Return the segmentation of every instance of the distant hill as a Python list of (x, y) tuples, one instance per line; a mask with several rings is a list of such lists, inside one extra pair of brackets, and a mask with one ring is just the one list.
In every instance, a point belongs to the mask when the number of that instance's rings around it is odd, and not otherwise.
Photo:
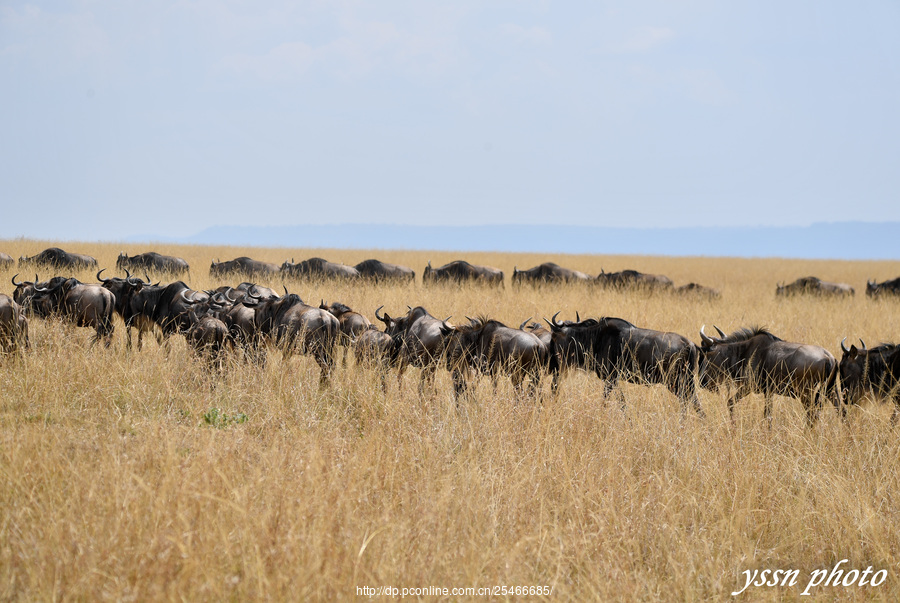
[(245, 246), (470, 251), (541, 252), (552, 253), (699, 256), (776, 257), (819, 259), (900, 259), (900, 223), (837, 222), (816, 224), (806, 227), (671, 228), (655, 229), (574, 226), (497, 225), (481, 226), (419, 226), (362, 224), (282, 226), (219, 226), (208, 228), (190, 237), (175, 240), (152, 237), (132, 237), (132, 241), (166, 240), (191, 244), (223, 244)]

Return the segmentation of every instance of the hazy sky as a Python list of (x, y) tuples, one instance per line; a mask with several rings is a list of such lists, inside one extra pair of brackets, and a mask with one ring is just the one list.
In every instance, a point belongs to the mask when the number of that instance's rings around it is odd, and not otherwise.
[(29, 3), (0, 1), (0, 237), (122, 238), (139, 234), (183, 236), (215, 224), (287, 224), (364, 222), (408, 224), (565, 224), (613, 226), (792, 225), (841, 220), (900, 221), (900, 4), (896, 0), (851, 3), (833, 1), (485, 2), (352, 2), (102, 1)]

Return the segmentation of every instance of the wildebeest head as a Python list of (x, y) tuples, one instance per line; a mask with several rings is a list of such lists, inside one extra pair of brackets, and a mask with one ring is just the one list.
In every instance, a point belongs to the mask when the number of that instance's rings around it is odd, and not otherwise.
[(725, 343), (726, 335), (718, 327), (713, 325), (719, 335), (718, 339), (705, 334), (705, 326), (701, 327), (700, 333), (701, 339), (699, 367), (699, 383), (702, 388), (717, 391), (720, 385), (724, 383), (735, 370), (738, 362)]
[(16, 282), (17, 274), (12, 277), (11, 281), (15, 288), (13, 295), (13, 300), (19, 305), (28, 308), (35, 292), (34, 289), (35, 285), (39, 280), (38, 274), (35, 274), (35, 281), (26, 281)]

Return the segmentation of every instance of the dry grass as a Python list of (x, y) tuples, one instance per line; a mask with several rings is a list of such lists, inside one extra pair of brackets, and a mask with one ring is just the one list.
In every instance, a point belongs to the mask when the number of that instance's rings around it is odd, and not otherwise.
[[(120, 329), (110, 350), (89, 346), (90, 332), (36, 319), (31, 322), (33, 349), (21, 358), (0, 360), (0, 600), (288, 600), (352, 598), (360, 586), (441, 587), (552, 585), (554, 600), (722, 600), (743, 586), (743, 569), (801, 569), (799, 587), (752, 587), (740, 597), (754, 601), (798, 598), (811, 571), (847, 557), (851, 568), (888, 569), (888, 580), (879, 587), (815, 588), (813, 599), (900, 600), (900, 483), (895, 469), (900, 449), (887, 405), (867, 403), (844, 426), (829, 407), (816, 427), (808, 430), (799, 402), (779, 397), (771, 431), (762, 422), (762, 400), (754, 395), (737, 406), (738, 426), (730, 428), (722, 396), (702, 393), (708, 419), (680, 418), (677, 400), (663, 388), (626, 385), (627, 412), (604, 402), (595, 376), (570, 373), (558, 398), (539, 405), (515, 398), (509, 383), (476, 385), (476, 399), (455, 410), (448, 373), (439, 371), (436, 388), (424, 401), (416, 394), (417, 369), (384, 396), (374, 373), (339, 367), (331, 386), (321, 391), (313, 359), (274, 357), (264, 370), (234, 362), (222, 376), (210, 375), (178, 338), (167, 352), (151, 340), (142, 352), (126, 352)], [(732, 328), (762, 323), (785, 339), (821, 344), (837, 354), (843, 336), (874, 342), (900, 338), (900, 301), (866, 299), (864, 282), (900, 275), (900, 263), (612, 257), (163, 247), (155, 249), (184, 257), (195, 267), (189, 281), (196, 289), (210, 286), (208, 262), (243, 255), (276, 262), (318, 255), (351, 264), (372, 256), (422, 269), (461, 257), (509, 271), (549, 260), (591, 273), (631, 268), (668, 274), (679, 284), (694, 280), (723, 290), (719, 302), (611, 292), (576, 286), (492, 290), (474, 287), (366, 286), (292, 281), (287, 286), (308, 301), (339, 300), (371, 316), (379, 304), (395, 315), (419, 303), (441, 317), (486, 314), (515, 325), (529, 316), (619, 315), (643, 326), (683, 333), (695, 340), (701, 324)], [(853, 284), (858, 296), (848, 300), (774, 299), (775, 282), (809, 274)], [(66, 243), (65, 249), (88, 252), (111, 268), (121, 246)], [(15, 257), (38, 252), (50, 243), (11, 240), (0, 247)], [(203, 417), (213, 408), (244, 420), (208, 423)], [(0, 282), (8, 283), (13, 271), (0, 271)]]

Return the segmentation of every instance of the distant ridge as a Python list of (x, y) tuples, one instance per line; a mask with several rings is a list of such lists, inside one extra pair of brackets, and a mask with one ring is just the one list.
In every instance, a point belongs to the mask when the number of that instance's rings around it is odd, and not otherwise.
[(549, 253), (694, 256), (775, 257), (817, 259), (900, 259), (900, 223), (837, 222), (833, 223), (817, 223), (807, 227), (742, 227), (710, 228), (704, 227), (651, 229), (574, 226), (504, 225), (470, 226), (421, 226), (362, 224), (278, 226), (219, 226), (208, 228), (190, 237), (175, 239), (149, 236), (133, 237), (129, 241), (167, 241), (180, 243), (276, 247), (526, 252)]

